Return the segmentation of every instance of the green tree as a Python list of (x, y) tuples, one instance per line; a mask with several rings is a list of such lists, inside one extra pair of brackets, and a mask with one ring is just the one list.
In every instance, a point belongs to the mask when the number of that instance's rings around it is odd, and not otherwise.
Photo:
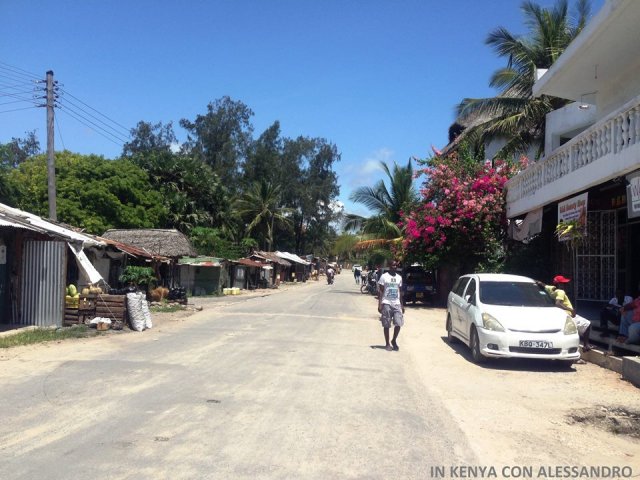
[(185, 233), (195, 226), (217, 227), (226, 230), (235, 228), (230, 210), (230, 203), (229, 194), (209, 165), (203, 164), (201, 160), (188, 155), (173, 153), (165, 148), (160, 150), (140, 152), (131, 157), (131, 161), (148, 173), (153, 188), (161, 193), (164, 205), (168, 213), (165, 226), (169, 228), (175, 228)]
[[(163, 205), (161, 195), (153, 189), (145, 172), (128, 160), (106, 160), (102, 156), (74, 154), (68, 151), (56, 152), (57, 188), (57, 216), (61, 222), (80, 227), (93, 234), (100, 234), (111, 228), (154, 228), (162, 225), (167, 213)], [(45, 155), (38, 155), (23, 162), (7, 176), (8, 181), (16, 193), (14, 205), (19, 208), (46, 217), (48, 216), (47, 163)]]
[(499, 138), (507, 142), (496, 155), (497, 158), (506, 158), (516, 153), (525, 153), (530, 146), (535, 146), (540, 154), (544, 145), (545, 114), (566, 104), (566, 100), (547, 96), (533, 97), (532, 92), (536, 68), (549, 68), (586, 25), (590, 11), (590, 2), (586, 0), (577, 0), (575, 16), (569, 15), (568, 0), (557, 0), (553, 8), (543, 8), (531, 1), (522, 2), (524, 22), (528, 29), (528, 35), (519, 37), (503, 27), (499, 27), (490, 33), (486, 41), (499, 56), (507, 58), (507, 65), (493, 73), (489, 84), (501, 91), (495, 98), (465, 98), (458, 107), (459, 118), (472, 118), (476, 121), (462, 134), (469, 139), (476, 139), (480, 144)]
[[(288, 244), (288, 248), (301, 253), (325, 246), (325, 238), (333, 234), (331, 225), (336, 215), (334, 207), (339, 191), (337, 176), (333, 168), (334, 163), (340, 160), (340, 156), (335, 145), (328, 142), (324, 139), (299, 136), (295, 139), (285, 139), (281, 163), (282, 167), (279, 171), (280, 185), (284, 185), (283, 190), (284, 205), (292, 210), (292, 216), (294, 233), (293, 242)], [(292, 239), (279, 238), (283, 243)]]
[[(283, 140), (280, 135), (280, 122), (276, 121), (264, 131), (257, 140), (253, 141), (243, 168), (243, 185), (246, 189), (255, 182), (264, 180), (273, 184), (280, 184), (282, 179), (280, 174), (283, 149)], [(281, 185), (284, 187), (286, 183)]]
[(290, 211), (281, 206), (281, 193), (280, 188), (265, 181), (255, 182), (252, 187), (242, 194), (240, 198), (236, 201), (234, 206), (238, 215), (247, 220), (246, 231), (247, 235), (254, 233), (262, 240), (266, 250), (270, 251), (274, 241), (274, 228), (278, 226), (288, 229), (291, 225), (291, 221), (289, 217)]
[(242, 102), (233, 100), (227, 96), (208, 104), (206, 115), (197, 115), (194, 121), (184, 119), (180, 120), (180, 124), (189, 134), (184, 146), (185, 153), (190, 154), (208, 164), (233, 194), (238, 188), (238, 183), (242, 167), (252, 140), (253, 127), (250, 122), (254, 112)]
[(360, 230), (370, 238), (387, 239), (398, 238), (401, 234), (399, 223), (401, 219), (401, 213), (411, 208), (417, 201), (418, 197), (417, 192), (413, 184), (413, 169), (410, 159), (406, 166), (402, 167), (395, 164), (392, 171), (383, 161), (379, 164), (387, 176), (388, 187), (384, 180), (380, 180), (372, 187), (363, 186), (357, 189), (349, 196), (350, 200), (362, 204), (372, 211), (373, 215), (367, 218), (353, 214), (346, 214), (345, 230)]
[(172, 122), (164, 126), (161, 122), (154, 124), (148, 122), (140, 121), (130, 132), (131, 141), (124, 144), (122, 155), (126, 157), (130, 157), (138, 154), (142, 154), (154, 152), (171, 152), (172, 146), (177, 145), (177, 139), (174, 132)]
[(15, 201), (16, 192), (11, 187), (7, 179), (7, 176), (11, 170), (16, 168), (28, 158), (37, 154), (40, 152), (40, 145), (34, 131), (26, 132), (26, 138), (14, 138), (9, 142), (5, 144), (0, 144), (0, 202), (4, 203), (13, 204)]

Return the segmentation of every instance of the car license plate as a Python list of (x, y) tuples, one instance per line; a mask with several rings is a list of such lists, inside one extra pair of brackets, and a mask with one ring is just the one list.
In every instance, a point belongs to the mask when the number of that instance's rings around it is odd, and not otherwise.
[(423, 297), (423, 293), (421, 292), (416, 292), (416, 298), (421, 298)]
[(553, 343), (548, 341), (530, 340), (523, 340), (519, 341), (519, 347), (538, 348), (553, 348)]

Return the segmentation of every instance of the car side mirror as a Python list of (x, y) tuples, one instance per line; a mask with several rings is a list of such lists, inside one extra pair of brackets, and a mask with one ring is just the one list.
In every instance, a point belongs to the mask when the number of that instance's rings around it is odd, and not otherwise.
[(472, 295), (467, 295), (464, 297), (466, 302), (471, 304), (475, 304), (474, 300)]

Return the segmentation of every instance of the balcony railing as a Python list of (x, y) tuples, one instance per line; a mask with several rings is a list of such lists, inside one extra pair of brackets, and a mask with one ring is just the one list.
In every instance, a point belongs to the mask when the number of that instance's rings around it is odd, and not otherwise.
[(633, 145), (640, 144), (640, 95), (615, 112), (605, 117), (588, 129), (551, 153), (549, 156), (529, 165), (526, 169), (507, 182), (507, 205), (523, 200), (533, 195), (539, 190), (550, 185), (568, 175), (584, 168), (611, 154), (619, 154)]

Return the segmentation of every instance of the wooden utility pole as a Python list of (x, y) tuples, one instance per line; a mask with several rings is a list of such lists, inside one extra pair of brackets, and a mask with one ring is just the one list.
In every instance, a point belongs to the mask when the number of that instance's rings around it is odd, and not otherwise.
[(56, 176), (55, 167), (54, 144), (54, 102), (55, 98), (54, 93), (53, 71), (46, 71), (46, 99), (47, 121), (47, 158), (48, 188), (49, 218), (53, 220), (57, 220), (56, 208)]

